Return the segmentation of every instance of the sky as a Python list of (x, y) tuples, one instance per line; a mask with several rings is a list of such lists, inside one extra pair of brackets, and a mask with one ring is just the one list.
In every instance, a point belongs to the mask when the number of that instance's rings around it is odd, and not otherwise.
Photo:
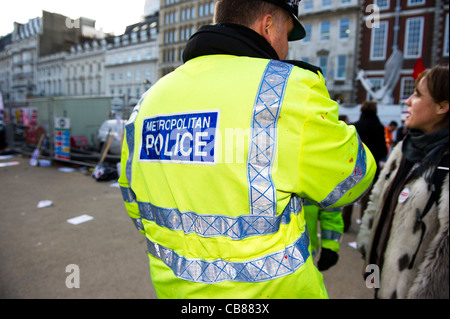
[(123, 34), (127, 26), (141, 21), (144, 11), (145, 0), (0, 0), (0, 36), (3, 36), (13, 31), (14, 27), (14, 22), (25, 23), (30, 19), (42, 16), (42, 10), (60, 14), (76, 19), (82, 16), (91, 19), (96, 20), (96, 29), (102, 28), (104, 32), (111, 32), (117, 35)]

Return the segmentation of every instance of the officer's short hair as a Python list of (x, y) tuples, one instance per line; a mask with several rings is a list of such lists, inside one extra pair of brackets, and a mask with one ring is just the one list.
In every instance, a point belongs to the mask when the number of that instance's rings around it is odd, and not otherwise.
[(256, 21), (261, 18), (266, 14), (275, 14), (283, 9), (275, 5), (265, 1), (259, 0), (218, 0), (216, 4), (214, 18), (214, 23), (229, 23), (238, 24), (246, 26), (251, 26)]

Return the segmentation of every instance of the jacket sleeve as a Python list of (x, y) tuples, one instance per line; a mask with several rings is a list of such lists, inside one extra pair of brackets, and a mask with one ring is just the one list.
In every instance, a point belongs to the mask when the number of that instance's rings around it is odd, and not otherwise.
[(125, 136), (122, 148), (121, 159), (121, 173), (118, 181), (120, 186), (126, 210), (136, 227), (143, 235), (145, 234), (139, 211), (138, 205), (135, 194), (130, 185), (130, 177), (131, 171), (128, 166), (131, 165), (132, 158), (129, 153), (128, 148), (127, 137), (130, 137), (129, 131), (129, 127), (126, 128)]
[(339, 111), (337, 103), (330, 99), (323, 80), (315, 83), (308, 91), (308, 96), (301, 99), (305, 104), (302, 108), (306, 115), (302, 126), (299, 162), (300, 182), (300, 196), (314, 202), (323, 209), (344, 206), (355, 201), (368, 190), (373, 180), (376, 169), (376, 164), (373, 156), (369, 150), (362, 142), (354, 126), (346, 124), (338, 119)]
[(330, 208), (332, 209), (322, 210), (319, 213), (319, 217), (321, 232), (321, 248), (327, 248), (333, 251), (338, 252), (340, 249), (340, 245), (342, 238), (344, 225), (340, 208)]

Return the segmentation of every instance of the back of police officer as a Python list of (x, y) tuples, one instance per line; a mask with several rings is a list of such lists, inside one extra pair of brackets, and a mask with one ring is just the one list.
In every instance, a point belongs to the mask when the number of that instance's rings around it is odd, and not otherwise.
[(323, 208), (338, 207), (356, 200), (370, 185), (376, 167), (372, 156), (359, 139), (355, 129), (338, 121), (338, 105), (330, 99), (321, 74), (313, 67), (302, 68), (279, 61), (286, 58), (288, 41), (301, 39), (306, 33), (297, 18), (299, 1), (257, 0), (218, 0), (215, 11), (216, 24), (202, 27), (191, 37), (184, 51), (185, 64), (163, 78), (150, 89), (136, 107), (127, 125), (122, 154), (122, 173), (119, 181), (127, 210), (139, 230), (146, 238), (152, 279), (158, 298), (328, 298), (321, 275), (313, 264), (309, 249), (309, 239), (300, 198), (306, 198)]

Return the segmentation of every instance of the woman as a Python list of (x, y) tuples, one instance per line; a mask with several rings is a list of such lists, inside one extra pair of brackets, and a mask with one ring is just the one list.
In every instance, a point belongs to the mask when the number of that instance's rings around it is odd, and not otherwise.
[[(449, 184), (448, 168), (449, 138), (449, 70), (448, 66), (436, 66), (432, 70), (423, 72), (417, 80), (414, 93), (406, 102), (408, 109), (408, 115), (405, 122), (410, 131), (403, 141), (397, 144), (381, 172), (372, 192), (368, 206), (365, 212), (357, 240), (358, 248), (365, 258), (366, 265), (377, 265), (380, 271), (379, 284), (375, 294), (376, 298), (449, 298), (449, 256), (448, 252)], [(370, 277), (377, 280), (372, 273)]]

